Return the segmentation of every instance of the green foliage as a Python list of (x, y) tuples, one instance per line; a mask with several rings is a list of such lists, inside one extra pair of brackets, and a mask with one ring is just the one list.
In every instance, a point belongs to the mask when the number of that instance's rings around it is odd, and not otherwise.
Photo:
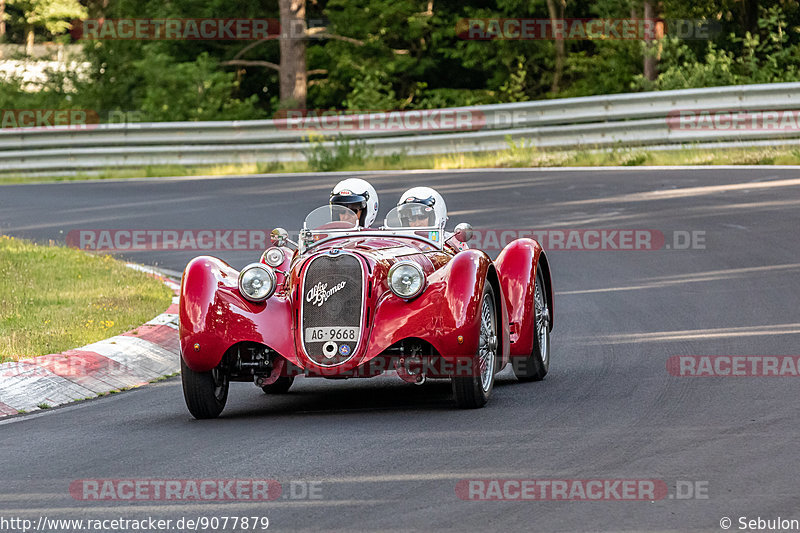
[(220, 70), (216, 61), (203, 51), (193, 62), (175, 63), (171, 57), (164, 53), (156, 53), (133, 63), (133, 67), (142, 72), (144, 84), (139, 109), (143, 111), (148, 120), (157, 121), (194, 121), (213, 120), (223, 116), (226, 120), (253, 119), (263, 117), (263, 112), (256, 111), (255, 104), (258, 96), (253, 95), (241, 101), (230, 96), (238, 87), (234, 74)]
[(510, 134), (505, 136), (505, 140), (507, 145), (507, 154), (513, 159), (522, 160), (533, 155), (536, 151), (535, 145), (529, 140), (521, 139), (517, 142), (513, 140), (512, 136)]
[(567, 57), (566, 75), (570, 84), (558, 95), (563, 97), (586, 96), (627, 92), (632, 89), (631, 85), (636, 75), (642, 71), (642, 58), (640, 52), (640, 42), (618, 41), (604, 42), (586, 49), (573, 51)]
[(59, 352), (101, 340), (137, 327), (162, 311), (170, 304), (171, 292), (163, 283), (131, 269), (109, 255), (91, 255), (75, 249), (55, 245), (44, 246), (0, 234), (0, 339), (0, 362), (5, 358), (15, 359)]
[(517, 65), (515, 70), (511, 74), (506, 82), (498, 89), (501, 96), (501, 100), (505, 102), (517, 102), (527, 100), (525, 89), (525, 82), (527, 75), (527, 71), (525, 67), (525, 59), (522, 55), (517, 58)]
[(331, 171), (340, 170), (350, 167), (361, 167), (373, 154), (373, 150), (362, 140), (352, 140), (340, 134), (337, 138), (333, 140), (333, 147), (325, 146), (326, 139), (312, 139), (310, 147), (304, 154), (310, 167), (315, 171)]
[[(324, 21), (325, 30), (306, 40), (307, 67), (315, 73), (310, 74), (307, 108), (359, 110), (422, 109), (649, 90), (800, 80), (800, 5), (797, 0), (763, 0), (757, 3), (738, 0), (664, 0), (652, 3), (662, 19), (707, 19), (722, 29), (707, 40), (681, 40), (671, 35), (656, 44), (658, 78), (652, 82), (642, 77), (645, 43), (636, 40), (602, 39), (565, 41), (566, 57), (558, 94), (551, 94), (555, 65), (555, 45), (553, 40), (464, 40), (465, 18), (549, 18), (546, 0), (471, 0), (429, 3), (425, 0), (320, 0), (306, 3), (307, 19)], [(278, 39), (255, 44), (242, 41), (91, 41), (84, 43), (84, 56), (91, 66), (84, 80), (75, 73), (52, 73), (50, 81), (33, 91), (16, 80), (0, 81), (0, 104), (7, 108), (39, 107), (96, 109), (103, 117), (110, 111), (136, 112), (147, 121), (248, 119), (272, 116), (281, 107), (294, 107), (291, 102), (279, 102), (279, 74), (271, 68), (225, 64), (233, 58), (280, 63)], [(38, 25), (37, 35), (50, 37), (65, 30), (68, 20), (86, 15), (84, 5), (91, 9), (90, 17), (123, 18), (279, 18), (277, 0), (256, 3), (249, 0), (117, 0), (102, 8), (98, 3), (79, 0), (8, 0), (9, 40), (23, 44), (28, 23)], [(564, 16), (572, 19), (642, 17), (640, 0), (568, 0)]]
[(41, 84), (31, 83), (25, 83), (20, 77), (0, 75), (0, 109), (92, 109), (92, 107), (83, 107), (74, 90), (73, 78), (71, 74), (59, 71), (47, 71), (47, 82)]
[(662, 72), (653, 83), (638, 77), (635, 85), (642, 90), (662, 90), (729, 85), (794, 81), (800, 80), (798, 61), (800, 57), (800, 43), (790, 38), (797, 35), (797, 29), (791, 30), (788, 26), (786, 13), (776, 5), (768, 8), (763, 8), (758, 22), (759, 34), (746, 32), (743, 38), (731, 33), (728, 37), (729, 42), (737, 46), (738, 50), (726, 49), (712, 41), (707, 43), (702, 58), (698, 58), (689, 45), (675, 38), (665, 41), (662, 62)]
[(407, 108), (416, 109), (434, 109), (448, 107), (455, 107), (479, 105), (497, 103), (497, 98), (493, 91), (472, 89), (454, 89), (450, 88), (428, 89), (428, 84), (424, 82), (419, 82), (417, 86), (417, 90)]
[(21, 12), (20, 16), (21, 22), (28, 26), (42, 27), (52, 34), (63, 33), (69, 29), (71, 20), (88, 17), (86, 8), (77, 0), (6, 0), (7, 5), (15, 7)]
[(631, 152), (621, 159), (620, 163), (624, 166), (638, 166), (642, 165), (647, 161), (648, 155), (646, 152)]
[(383, 82), (377, 72), (371, 70), (364, 73), (354, 81), (354, 87), (343, 103), (344, 108), (348, 110), (357, 111), (392, 110), (397, 109), (398, 103), (390, 82)]

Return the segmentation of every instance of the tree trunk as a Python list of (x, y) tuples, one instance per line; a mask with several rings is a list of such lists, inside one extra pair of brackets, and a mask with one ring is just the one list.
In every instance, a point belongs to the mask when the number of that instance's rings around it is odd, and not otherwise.
[[(656, 51), (652, 40), (645, 38), (643, 66), (643, 73), (645, 78), (650, 81), (654, 81), (657, 76), (657, 64)], [(651, 0), (643, 0), (643, 17), (646, 22), (654, 22), (654, 12), (653, 5)]]
[[(557, 35), (553, 29), (553, 35), (555, 47), (555, 68), (553, 80), (551, 87), (551, 92), (558, 93), (560, 89), (560, 84), (563, 73), (566, 55), (565, 43), (561, 32)], [(563, 20), (566, 6), (566, 0), (547, 0), (547, 5), (551, 23), (551, 29), (555, 26), (556, 20)]]
[(31, 24), (26, 27), (26, 54), (29, 58), (33, 55), (34, 37), (34, 28)]
[(759, 3), (758, 0), (742, 0), (742, 13), (741, 18), (744, 29), (752, 34), (756, 34), (758, 31), (758, 7)]
[[(6, 0), (0, 0), (0, 43), (4, 42), (4, 37), (6, 33), (5, 10)], [(0, 51), (0, 57), (2, 57), (2, 51)]]
[(306, 25), (305, 18), (305, 0), (280, 0), (280, 23), (281, 27), (280, 50), (280, 93), (281, 107), (306, 109), (307, 82), (306, 49), (305, 32)]

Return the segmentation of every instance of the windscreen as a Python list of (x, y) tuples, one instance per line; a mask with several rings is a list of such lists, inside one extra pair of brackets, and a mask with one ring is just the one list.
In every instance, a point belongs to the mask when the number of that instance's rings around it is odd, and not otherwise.
[(436, 215), (433, 208), (420, 203), (407, 203), (396, 207), (387, 214), (384, 225), (388, 229), (413, 228), (436, 228)]
[(305, 219), (305, 228), (314, 231), (348, 230), (357, 228), (359, 223), (358, 218), (354, 212), (345, 207), (337, 205), (327, 205), (318, 208), (310, 212)]

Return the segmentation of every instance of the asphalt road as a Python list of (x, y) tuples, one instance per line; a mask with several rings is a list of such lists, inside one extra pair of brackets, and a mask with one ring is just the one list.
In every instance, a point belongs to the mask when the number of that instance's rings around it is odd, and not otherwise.
[[(300, 379), (286, 397), (268, 397), (249, 384), (234, 384), (224, 416), (214, 421), (194, 421), (185, 408), (178, 378), (125, 393), (0, 423), (0, 518), (103, 518), (268, 516), (271, 530), (628, 531), (721, 531), (720, 519), (730, 516), (737, 531), (740, 519), (800, 518), (798, 377), (676, 377), (667, 372), (667, 359), (677, 355), (800, 355), (800, 169), (689, 170), (506, 171), (382, 174), (370, 178), (383, 199), (381, 215), (408, 186), (432, 185), (445, 195), (453, 222), (469, 221), (477, 228), (648, 229), (663, 233), (666, 245), (657, 250), (551, 250), (550, 255), (556, 293), (551, 374), (541, 383), (520, 384), (504, 370), (486, 409), (467, 411), (454, 409), (446, 382), (416, 387), (387, 379), (336, 381)], [(13, 185), (0, 188), (0, 232), (41, 240), (62, 240), (73, 229), (185, 229), (298, 227), (304, 214), (325, 202), (336, 177), (295, 176)], [(283, 496), (272, 502), (84, 501), (70, 496), (70, 483), (84, 479), (252, 479), (273, 479), (283, 484)], [(489, 478), (546, 479), (657, 479), (667, 484), (669, 495), (653, 501), (462, 501), (455, 492), (458, 481)], [(195, 252), (141, 251), (123, 256), (179, 271)], [(237, 268), (257, 258), (257, 251), (219, 253)], [(678, 250), (687, 232), (696, 232), (696, 246)], [(702, 497), (682, 499), (689, 486)], [(309, 485), (316, 498), (300, 498)]]

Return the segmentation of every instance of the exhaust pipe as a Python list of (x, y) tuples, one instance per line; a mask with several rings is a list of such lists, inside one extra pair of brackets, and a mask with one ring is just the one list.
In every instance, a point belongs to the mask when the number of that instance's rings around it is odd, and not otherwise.
[(408, 357), (402, 357), (396, 362), (395, 366), (398, 376), (405, 381), (417, 385), (421, 385), (425, 383), (426, 377), (423, 371), (423, 360), (417, 356), (410, 356)]

